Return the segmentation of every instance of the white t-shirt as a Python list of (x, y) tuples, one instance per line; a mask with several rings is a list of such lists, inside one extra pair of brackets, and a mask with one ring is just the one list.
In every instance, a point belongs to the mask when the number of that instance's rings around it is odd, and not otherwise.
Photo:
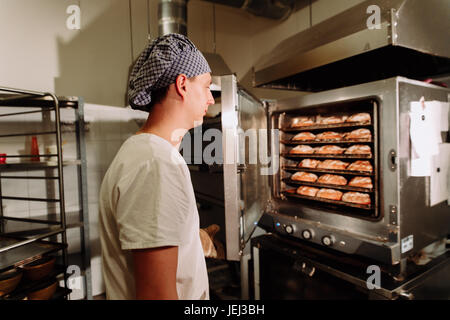
[(199, 233), (199, 218), (190, 175), (185, 161), (176, 148), (163, 138), (152, 134), (139, 134), (128, 138), (121, 147), (106, 173), (101, 186), (99, 207), (100, 215), (100, 237), (102, 249), (102, 263), (107, 299), (135, 299), (135, 286), (133, 262), (131, 249), (138, 249), (168, 246), (178, 246), (178, 262), (176, 278), (176, 286), (179, 299), (209, 299), (209, 291), (207, 270)]

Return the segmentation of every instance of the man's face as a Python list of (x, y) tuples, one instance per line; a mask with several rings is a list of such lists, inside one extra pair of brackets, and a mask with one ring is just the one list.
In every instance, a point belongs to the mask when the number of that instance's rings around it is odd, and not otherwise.
[(192, 126), (196, 126), (201, 124), (209, 106), (215, 103), (212, 95), (210, 89), (210, 87), (212, 80), (210, 73), (206, 73), (201, 75), (188, 79), (187, 92), (187, 101), (189, 110), (192, 115)]

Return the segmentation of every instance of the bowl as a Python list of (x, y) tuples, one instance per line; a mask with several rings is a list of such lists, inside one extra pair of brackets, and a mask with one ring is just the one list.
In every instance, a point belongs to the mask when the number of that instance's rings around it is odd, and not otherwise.
[(44, 287), (41, 286), (37, 288), (37, 289), (33, 291), (28, 293), (27, 296), (28, 300), (48, 300), (52, 297), (56, 290), (58, 285), (56, 280), (52, 280), (49, 285), (49, 282), (46, 283)]
[(20, 270), (16, 269), (13, 269), (0, 273), (0, 296), (6, 295), (7, 294), (11, 292), (16, 288), (20, 281), (22, 277), (22, 273)]
[(56, 257), (50, 256), (46, 256), (41, 258), (23, 266), (22, 268), (24, 272), (24, 277), (29, 280), (34, 281), (42, 279), (49, 275), (53, 269), (56, 261)]

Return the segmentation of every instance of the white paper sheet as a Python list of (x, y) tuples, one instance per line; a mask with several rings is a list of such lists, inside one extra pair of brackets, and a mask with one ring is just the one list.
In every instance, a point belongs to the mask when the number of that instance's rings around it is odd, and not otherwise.
[(441, 119), (444, 107), (438, 101), (428, 102), (416, 101), (418, 102), (411, 102), (410, 117), (411, 159), (411, 176), (430, 176), (432, 172), (432, 157), (439, 154), (439, 144), (442, 143), (441, 130), (443, 122)]
[(439, 145), (439, 155), (433, 156), (432, 165), (432, 172), (430, 178), (430, 206), (433, 206), (437, 204), (450, 199), (449, 179), (450, 169), (450, 143), (444, 143)]

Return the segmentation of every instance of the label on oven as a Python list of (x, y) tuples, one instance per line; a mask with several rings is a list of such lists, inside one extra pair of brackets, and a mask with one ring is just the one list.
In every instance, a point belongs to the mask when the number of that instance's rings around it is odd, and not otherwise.
[(412, 249), (413, 247), (413, 235), (409, 235), (401, 240), (401, 252), (402, 254)]

